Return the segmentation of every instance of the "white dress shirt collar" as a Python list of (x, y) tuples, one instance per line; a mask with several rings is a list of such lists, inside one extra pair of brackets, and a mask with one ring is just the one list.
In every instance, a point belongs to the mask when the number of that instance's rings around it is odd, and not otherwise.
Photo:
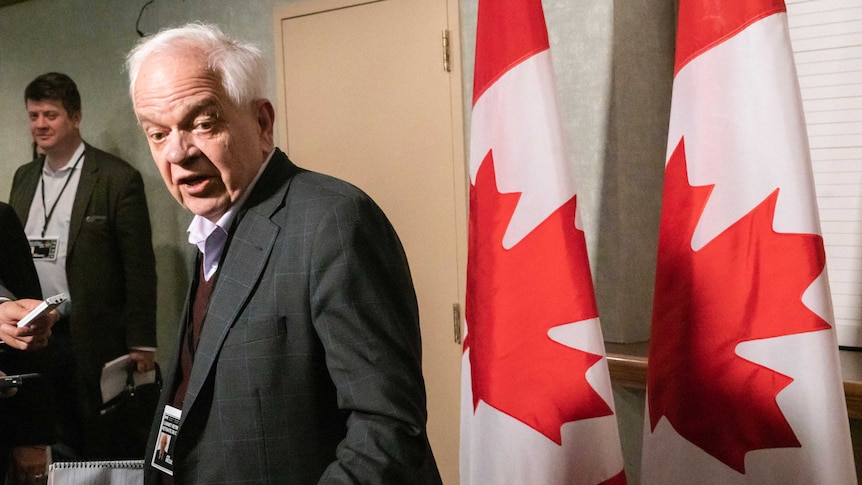
[(258, 172), (241, 197), (222, 216), (217, 222), (213, 222), (201, 216), (195, 215), (188, 228), (188, 240), (190, 244), (196, 245), (204, 257), (203, 266), (205, 278), (208, 282), (217, 271), (231, 225), (238, 212), (253, 190), (257, 182), (274, 154), (274, 149), (262, 164)]

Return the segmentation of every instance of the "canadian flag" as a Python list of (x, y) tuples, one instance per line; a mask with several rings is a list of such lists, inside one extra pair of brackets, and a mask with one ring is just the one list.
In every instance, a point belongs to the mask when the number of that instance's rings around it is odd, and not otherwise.
[(470, 156), (471, 189), (465, 337), (462, 370), (461, 481), (462, 485), (548, 484), (625, 484), (625, 477), (613, 400), (584, 236), (577, 219), (575, 183), (569, 171), (557, 108), (548, 36), (540, 0), (479, 0), (478, 13)]
[(641, 477), (642, 484), (852, 484), (856, 482), (825, 261), (802, 107), (783, 0), (680, 0), (676, 58), (666, 162), (650, 348)]

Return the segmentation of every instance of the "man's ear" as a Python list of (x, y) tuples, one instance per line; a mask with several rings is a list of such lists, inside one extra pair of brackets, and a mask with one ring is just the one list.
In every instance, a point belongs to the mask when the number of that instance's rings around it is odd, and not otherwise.
[(72, 121), (76, 129), (80, 130), (80, 125), (82, 118), (82, 113), (80, 110), (76, 112), (71, 114), (70, 113), (70, 118)]
[(261, 141), (266, 149), (267, 153), (273, 149), (274, 149), (274, 108), (269, 100), (263, 99), (257, 101), (257, 120), (260, 131)]

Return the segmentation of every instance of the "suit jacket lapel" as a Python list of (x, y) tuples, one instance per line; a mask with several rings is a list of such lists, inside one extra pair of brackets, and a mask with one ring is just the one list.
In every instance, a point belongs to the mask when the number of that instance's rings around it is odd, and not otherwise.
[(83, 164), (73, 204), (70, 222), (67, 255), (73, 252), (74, 245), (83, 223), (87, 207), (97, 180), (98, 170), (98, 164), (96, 158), (96, 151), (86, 143)]
[(195, 355), (184, 406), (180, 427), (191, 409), (211, 371), (220, 349), (230, 329), (236, 321), (240, 311), (248, 300), (268, 261), (280, 228), (270, 220), (272, 214), (282, 206), (290, 181), (290, 174), (296, 169), (281, 152), (277, 151), (243, 208), (237, 216), (237, 220), (228, 242), (209, 304), (199, 343)]
[(13, 206), (20, 220), (25, 224), (29, 216), (29, 212), (41, 177), (44, 161), (44, 155), (25, 167), (21, 173), (20, 184), (20, 189), (15, 191), (11, 194), (9, 203)]

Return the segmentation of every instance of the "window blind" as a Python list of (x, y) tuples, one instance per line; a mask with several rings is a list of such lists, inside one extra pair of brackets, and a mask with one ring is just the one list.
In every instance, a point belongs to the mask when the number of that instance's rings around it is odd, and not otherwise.
[(786, 0), (789, 27), (805, 113), (830, 283), (839, 346), (862, 348), (862, 4), (857, 0)]

